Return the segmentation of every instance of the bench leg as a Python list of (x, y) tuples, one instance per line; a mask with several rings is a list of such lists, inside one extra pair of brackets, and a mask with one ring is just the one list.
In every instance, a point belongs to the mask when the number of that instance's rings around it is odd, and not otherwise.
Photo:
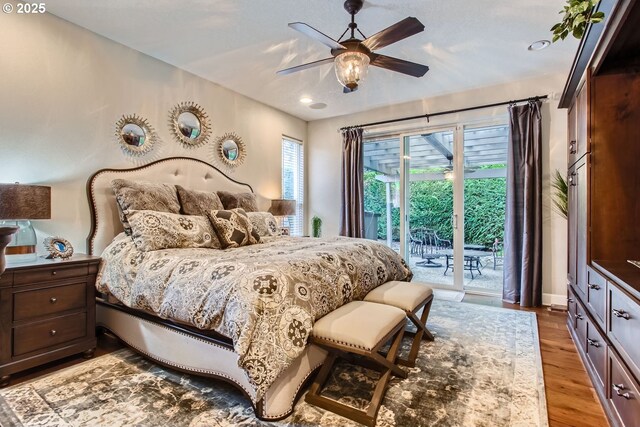
[(422, 314), (419, 319), (414, 312), (407, 312), (407, 316), (416, 327), (417, 331), (414, 335), (410, 351), (408, 357), (405, 359), (398, 358), (397, 363), (400, 365), (410, 367), (414, 367), (419, 352), (422, 339), (433, 341), (434, 337), (426, 327), (426, 323), (428, 318), (433, 299), (433, 296), (424, 306)]

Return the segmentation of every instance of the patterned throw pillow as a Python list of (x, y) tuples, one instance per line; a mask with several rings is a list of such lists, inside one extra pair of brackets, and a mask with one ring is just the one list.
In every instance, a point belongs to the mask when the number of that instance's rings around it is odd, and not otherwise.
[(255, 244), (260, 242), (260, 237), (254, 228), (245, 211), (240, 208), (229, 210), (222, 210), (212, 211), (207, 214), (211, 222), (220, 242), (222, 248), (236, 248), (242, 246)]
[(247, 215), (256, 231), (261, 237), (274, 236), (279, 236), (281, 232), (276, 220), (272, 214), (268, 212), (248, 212)]
[(190, 216), (164, 212), (145, 210), (128, 210), (126, 214), (132, 229), (132, 238), (137, 248), (145, 252), (163, 249), (186, 248), (209, 248), (220, 249), (220, 243), (206, 216)]
[(115, 179), (111, 183), (119, 208), (120, 219), (124, 227), (126, 233), (130, 235), (131, 231), (127, 216), (124, 212), (130, 210), (146, 210), (179, 214), (180, 210), (180, 205), (177, 196), (175, 187), (171, 185), (146, 182), (139, 182), (122, 179)]
[(190, 215), (206, 216), (207, 212), (214, 210), (223, 210), (224, 207), (218, 196), (215, 192), (211, 192), (192, 190), (188, 190), (179, 185), (175, 185), (177, 192), (179, 201), (181, 205), (182, 213)]
[(217, 193), (223, 205), (225, 210), (229, 210), (239, 208), (243, 209), (246, 212), (254, 212), (258, 211), (257, 203), (255, 194), (250, 192), (244, 193), (233, 193), (225, 191), (218, 191)]

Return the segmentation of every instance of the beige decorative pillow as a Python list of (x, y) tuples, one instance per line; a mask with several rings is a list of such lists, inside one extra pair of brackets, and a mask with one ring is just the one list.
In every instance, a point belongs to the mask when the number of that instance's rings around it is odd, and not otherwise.
[(132, 230), (132, 238), (137, 248), (145, 252), (163, 249), (184, 248), (209, 248), (220, 249), (220, 243), (207, 217), (203, 216), (192, 216), (147, 210), (127, 210), (126, 215)]
[(246, 212), (254, 212), (258, 211), (257, 203), (255, 194), (250, 192), (242, 193), (233, 193), (225, 191), (218, 191), (217, 193), (223, 205), (225, 210), (229, 210), (239, 208), (243, 209)]
[(180, 211), (180, 205), (177, 196), (175, 187), (171, 185), (146, 182), (139, 182), (122, 179), (116, 179), (111, 182), (119, 208), (120, 218), (126, 233), (130, 235), (131, 231), (127, 216), (124, 212), (130, 210), (144, 210), (173, 213), (178, 214)]
[(176, 185), (177, 194), (181, 206), (182, 212), (187, 215), (193, 215), (206, 216), (207, 212), (214, 210), (223, 210), (224, 207), (218, 196), (215, 192), (210, 192), (194, 190), (188, 190), (179, 185)]
[(218, 237), (220, 243), (223, 249), (230, 248), (236, 248), (242, 246), (251, 245), (260, 242), (260, 237), (254, 228), (245, 211), (240, 208), (229, 210), (222, 210), (212, 211), (207, 214)]
[(261, 237), (274, 236), (279, 236), (281, 233), (280, 229), (277, 224), (275, 217), (269, 212), (263, 212), (247, 212), (247, 215), (256, 231)]

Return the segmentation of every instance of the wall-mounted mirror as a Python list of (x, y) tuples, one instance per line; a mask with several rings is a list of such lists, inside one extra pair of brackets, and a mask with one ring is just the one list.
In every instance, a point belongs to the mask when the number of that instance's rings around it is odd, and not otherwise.
[(245, 144), (239, 136), (234, 133), (227, 133), (217, 139), (215, 148), (217, 156), (222, 163), (230, 167), (235, 167), (243, 163), (246, 156)]
[(201, 106), (192, 102), (184, 102), (176, 105), (170, 112), (169, 119), (171, 130), (177, 140), (187, 147), (195, 147), (203, 144), (207, 142), (210, 135), (210, 122), (206, 113)]
[(116, 124), (116, 133), (115, 131), (116, 140), (125, 154), (132, 156), (140, 156), (149, 152), (157, 141), (157, 137), (153, 129), (149, 124), (147, 120), (134, 114), (135, 115), (124, 115)]

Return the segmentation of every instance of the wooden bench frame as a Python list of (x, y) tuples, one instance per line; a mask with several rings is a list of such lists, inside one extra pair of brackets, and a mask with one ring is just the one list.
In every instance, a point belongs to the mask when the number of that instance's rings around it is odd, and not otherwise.
[[(414, 367), (420, 347), (421, 342), (423, 338), (429, 341), (434, 341), (434, 336), (428, 329), (426, 325), (432, 304), (433, 300), (433, 294), (431, 294), (411, 311), (405, 310), (407, 316), (412, 323), (416, 326), (417, 330), (415, 333), (407, 332), (414, 335), (412, 345), (408, 357), (405, 359), (398, 356), (396, 363), (403, 366)], [(417, 317), (417, 312), (422, 308), (424, 309), (420, 318)]]

